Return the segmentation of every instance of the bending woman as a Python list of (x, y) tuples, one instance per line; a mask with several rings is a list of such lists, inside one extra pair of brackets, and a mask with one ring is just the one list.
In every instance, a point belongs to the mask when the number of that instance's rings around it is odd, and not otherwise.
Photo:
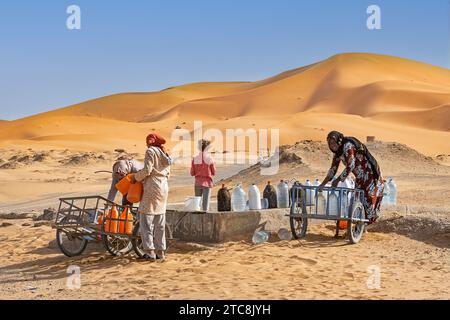
[(329, 148), (334, 154), (331, 167), (326, 177), (318, 189), (322, 190), (325, 185), (335, 177), (341, 161), (345, 166), (345, 168), (338, 178), (332, 182), (332, 187), (336, 188), (339, 182), (343, 182), (352, 172), (355, 177), (355, 188), (364, 191), (364, 196), (362, 202), (365, 209), (366, 217), (372, 223), (376, 221), (379, 216), (380, 206), (383, 198), (384, 182), (378, 165), (375, 159), (370, 153), (365, 146), (355, 138), (351, 137), (345, 137), (341, 132), (333, 131), (328, 134), (327, 140)]

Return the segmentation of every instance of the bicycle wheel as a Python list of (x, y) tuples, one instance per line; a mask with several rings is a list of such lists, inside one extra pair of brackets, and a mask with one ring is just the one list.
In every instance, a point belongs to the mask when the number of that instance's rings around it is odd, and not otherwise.
[[(295, 240), (296, 239), (304, 238), (306, 235), (307, 230), (308, 226), (308, 218), (296, 217), (290, 217), (290, 225), (292, 234)], [(292, 204), (291, 207), (290, 213), (293, 214), (298, 214), (298, 204)], [(304, 205), (302, 205), (302, 211), (306, 213), (306, 209)]]
[[(358, 243), (361, 239), (364, 232), (365, 227), (365, 223), (360, 221), (354, 222), (350, 220), (348, 221), (347, 230), (348, 236), (351, 243), (354, 244)], [(350, 218), (364, 219), (365, 215), (365, 211), (363, 205), (359, 202), (355, 202), (352, 209), (350, 215), (349, 219)]]
[[(62, 253), (67, 256), (70, 257), (81, 255), (87, 247), (88, 241), (82, 237), (73, 233), (69, 232), (59, 229), (57, 229), (56, 234), (56, 238), (57, 244)], [(65, 217), (59, 222), (63, 225), (68, 225), (70, 224), (79, 225), (79, 219), (75, 217)]]

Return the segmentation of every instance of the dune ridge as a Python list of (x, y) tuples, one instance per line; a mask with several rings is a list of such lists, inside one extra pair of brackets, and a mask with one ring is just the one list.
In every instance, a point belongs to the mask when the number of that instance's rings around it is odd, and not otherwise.
[(193, 121), (202, 120), (205, 127), (222, 129), (227, 128), (280, 128), (281, 143), (292, 143), (301, 139), (324, 139), (327, 130), (338, 129), (363, 139), (368, 135), (374, 135), (383, 140), (405, 143), (428, 155), (434, 155), (449, 152), (448, 140), (450, 136), (450, 70), (410, 60), (382, 55), (363, 53), (339, 54), (321, 62), (288, 71), (261, 81), (243, 82), (194, 83), (169, 88), (158, 92), (126, 93), (99, 98), (63, 108), (12, 121), (0, 122), (0, 145), (29, 143), (68, 144), (86, 145), (111, 144), (118, 140), (127, 146), (136, 144), (136, 139), (146, 134), (151, 130), (157, 130), (169, 137), (175, 128), (193, 130)]

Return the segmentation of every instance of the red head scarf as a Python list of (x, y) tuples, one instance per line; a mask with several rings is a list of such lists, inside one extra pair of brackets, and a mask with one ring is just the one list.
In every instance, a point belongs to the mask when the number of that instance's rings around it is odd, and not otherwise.
[(148, 145), (158, 147), (165, 153), (167, 153), (163, 145), (166, 143), (166, 140), (160, 135), (156, 133), (152, 133), (147, 136), (146, 141)]

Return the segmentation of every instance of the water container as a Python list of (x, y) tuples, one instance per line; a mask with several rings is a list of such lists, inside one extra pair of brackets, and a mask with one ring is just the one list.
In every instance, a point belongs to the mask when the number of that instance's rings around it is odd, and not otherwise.
[(389, 201), (390, 205), (397, 205), (397, 186), (393, 178), (389, 178), (388, 180), (389, 190), (390, 191), (389, 196)]
[[(315, 193), (314, 191), (310, 189), (306, 189), (306, 205), (309, 206), (313, 205), (314, 203)], [(312, 185), (309, 179), (307, 180), (306, 181), (305, 186), (310, 187), (312, 187)]]
[(326, 215), (327, 203), (326, 197), (324, 193), (325, 192), (318, 192), (317, 195), (317, 214)]
[(254, 184), (252, 184), (252, 185), (249, 189), (248, 195), (249, 199), (249, 209), (252, 210), (261, 210), (261, 195), (258, 187)]
[(338, 216), (339, 212), (339, 209), (338, 196), (334, 190), (332, 191), (331, 192), (330, 190), (328, 202), (329, 201), (328, 205), (329, 215), (334, 216)]
[(288, 208), (289, 206), (289, 196), (290, 198), (289, 191), (289, 187), (286, 181), (281, 180), (279, 184), (277, 186), (277, 207), (280, 208)]
[(277, 208), (277, 193), (275, 189), (271, 184), (269, 180), (268, 183), (263, 192), (263, 198), (268, 200), (268, 208), (270, 209)]
[(231, 211), (231, 196), (229, 191), (228, 188), (226, 188), (224, 184), (222, 184), (222, 188), (218, 191), (217, 199), (218, 203), (218, 212), (226, 212)]
[(113, 205), (107, 216), (105, 220), (105, 232), (110, 233), (117, 233), (117, 231), (119, 215), (115, 205)]
[(130, 186), (127, 196), (127, 200), (131, 203), (138, 203), (141, 201), (143, 192), (143, 184), (140, 182), (136, 182)]
[(262, 200), (261, 198), (261, 208), (265, 210), (268, 209), (269, 209), (269, 200), (267, 198), (263, 198)]
[(101, 226), (103, 224), (104, 216), (102, 213), (100, 213), (97, 218), (97, 224)]
[(319, 179), (316, 179), (314, 183), (315, 188), (316, 187), (320, 186), (320, 184), (321, 184)]
[(202, 201), (202, 197), (188, 197), (185, 201), (185, 209), (188, 211), (200, 211), (201, 209)]
[(285, 228), (281, 228), (278, 232), (277, 234), (279, 239), (283, 241), (287, 240), (291, 240), (292, 238), (292, 233), (288, 230)]
[(339, 230), (346, 230), (348, 225), (348, 222), (345, 220), (340, 220), (338, 224)]
[(258, 231), (256, 232), (255, 232), (252, 238), (252, 242), (255, 244), (260, 244), (268, 241), (269, 237), (269, 235), (267, 232), (263, 231)]
[(384, 186), (383, 194), (383, 198), (382, 201), (381, 206), (385, 208), (389, 206), (390, 204), (390, 187), (388, 183), (385, 183)]
[(115, 185), (116, 189), (123, 195), (127, 195), (132, 184), (131, 181), (133, 174), (129, 174), (126, 176)]
[(233, 190), (232, 197), (232, 207), (233, 211), (238, 212), (242, 212), (246, 210), (246, 195), (241, 185), (239, 185)]
[(120, 216), (119, 227), (119, 232), (120, 234), (124, 234), (131, 235), (133, 231), (133, 216), (129, 211), (128, 207), (125, 207)]

